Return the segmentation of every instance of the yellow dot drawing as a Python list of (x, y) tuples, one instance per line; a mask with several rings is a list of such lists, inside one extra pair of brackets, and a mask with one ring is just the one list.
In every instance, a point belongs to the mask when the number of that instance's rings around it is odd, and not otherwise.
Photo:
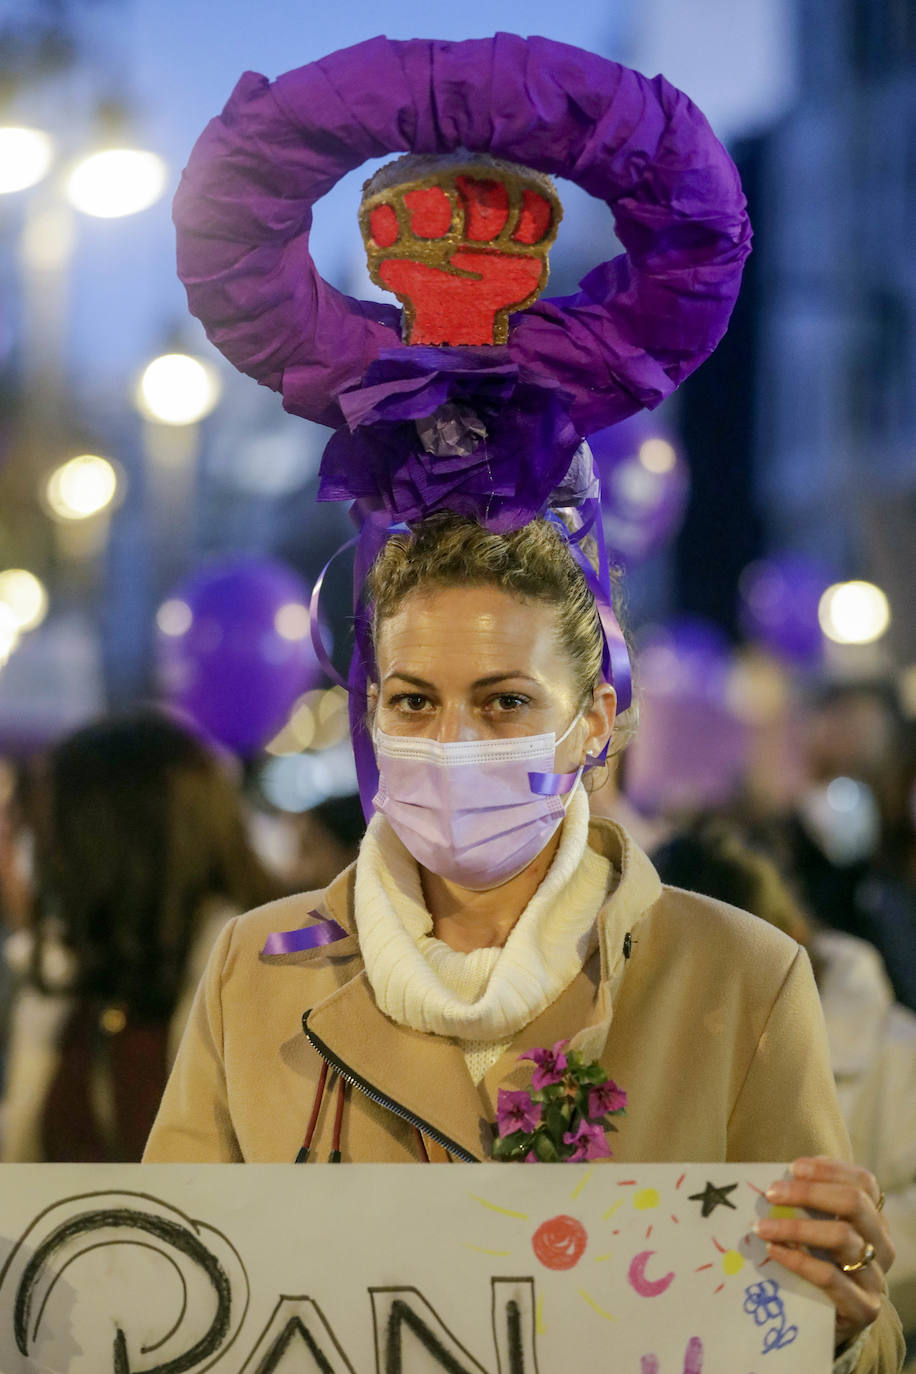
[(596, 1303), (585, 1290), (579, 1289), (579, 1294), (592, 1308), (597, 1313), (606, 1320), (612, 1321), (616, 1321), (617, 1317), (607, 1312)]
[(486, 1200), (476, 1195), (470, 1195), (472, 1199), (488, 1209), (506, 1216), (519, 1219), (529, 1220), (529, 1215), (527, 1214), (501, 1207)]
[(721, 1263), (723, 1271), (727, 1276), (732, 1276), (740, 1272), (744, 1265), (745, 1261), (743, 1256), (737, 1250), (729, 1250), (723, 1255)]
[(586, 1186), (595, 1170), (591, 1169), (585, 1173), (580, 1181), (574, 1189), (571, 1195), (572, 1199), (576, 1199)]
[(795, 1207), (788, 1205), (774, 1205), (769, 1208), (768, 1216), (771, 1218), (795, 1218), (799, 1213)]
[(633, 1205), (636, 1210), (646, 1210), (654, 1208), (659, 1205), (659, 1195), (656, 1189), (650, 1188), (645, 1188), (636, 1192), (633, 1199)]

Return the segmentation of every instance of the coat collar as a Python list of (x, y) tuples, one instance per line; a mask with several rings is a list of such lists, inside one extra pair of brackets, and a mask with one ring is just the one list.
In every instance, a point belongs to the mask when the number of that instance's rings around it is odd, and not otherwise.
[(599, 915), (594, 945), (582, 971), (559, 998), (523, 1029), (477, 1088), (471, 1079), (458, 1041), (422, 1034), (392, 1021), (378, 1009), (360, 957), (353, 910), (354, 871), (352, 866), (331, 884), (317, 910), (318, 918), (331, 916), (348, 934), (335, 944), (276, 958), (286, 962), (307, 963), (320, 958), (351, 959), (352, 977), (308, 1012), (308, 1028), (318, 1049), (382, 1105), (391, 1107), (447, 1146), (454, 1143), (465, 1156), (476, 1160), (489, 1159), (496, 1100), (499, 1086), (524, 1086), (530, 1079), (530, 1066), (517, 1065), (517, 1056), (526, 1049), (570, 1038), (590, 1057), (600, 1056), (613, 1016), (613, 1001), (625, 970), (624, 935), (638, 943), (637, 925), (662, 892), (660, 880), (648, 858), (623, 829), (606, 820), (595, 820), (590, 827), (589, 843), (610, 860), (619, 877)]

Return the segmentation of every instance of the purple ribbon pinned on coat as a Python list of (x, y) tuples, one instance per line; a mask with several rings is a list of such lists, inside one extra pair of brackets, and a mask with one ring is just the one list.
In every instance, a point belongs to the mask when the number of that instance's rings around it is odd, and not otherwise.
[[(300, 952), (331, 944), (348, 937), (348, 933), (335, 919), (321, 919), (314, 925), (281, 932), (274, 932), (268, 936), (261, 951), (262, 955), (279, 955)], [(308, 914), (318, 917), (320, 913), (314, 911)]]

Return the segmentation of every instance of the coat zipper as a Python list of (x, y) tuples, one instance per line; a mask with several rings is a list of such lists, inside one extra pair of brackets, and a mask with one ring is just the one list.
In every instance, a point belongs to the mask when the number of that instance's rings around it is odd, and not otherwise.
[(303, 1030), (309, 1042), (318, 1053), (345, 1081), (354, 1086), (372, 1101), (396, 1115), (440, 1145), (463, 1162), (474, 1163), (480, 1162), (463, 1147), (392, 1099), (379, 1091), (340, 1060), (318, 1036), (308, 1026), (309, 1010), (302, 1017)]

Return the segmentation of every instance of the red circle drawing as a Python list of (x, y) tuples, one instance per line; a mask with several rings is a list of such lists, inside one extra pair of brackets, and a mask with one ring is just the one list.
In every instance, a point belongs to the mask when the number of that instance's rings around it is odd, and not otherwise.
[(541, 1224), (532, 1237), (532, 1245), (535, 1255), (545, 1268), (555, 1270), (568, 1270), (576, 1265), (586, 1249), (587, 1233), (580, 1221), (565, 1215), (559, 1215)]

